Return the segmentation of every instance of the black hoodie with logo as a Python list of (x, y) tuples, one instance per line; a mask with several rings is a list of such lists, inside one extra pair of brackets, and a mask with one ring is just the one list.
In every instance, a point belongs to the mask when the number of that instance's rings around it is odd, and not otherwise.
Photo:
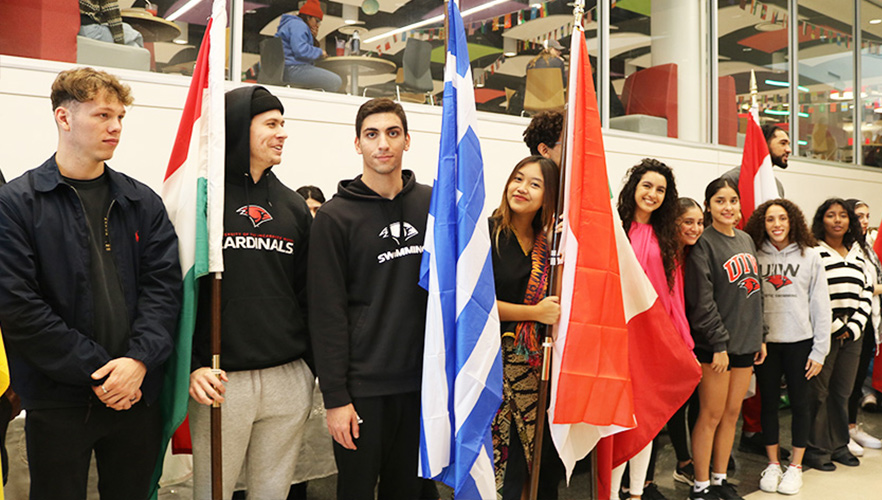
[(317, 212), (310, 239), (308, 284), (310, 301), (310, 328), (317, 371), (326, 407), (335, 408), (351, 403), (351, 397), (371, 397), (416, 392), (420, 387), (427, 294), (418, 284), (425, 230), (432, 189), (416, 182), (413, 171), (403, 170), (403, 190), (392, 201), (380, 196), (364, 184), (360, 177), (339, 183), (337, 195)]
[[(302, 358), (309, 359), (310, 346), (307, 320), (306, 297), (306, 269), (309, 234), (312, 217), (302, 197), (282, 184), (269, 168), (255, 184), (250, 174), (251, 96), (256, 86), (238, 88), (226, 94), (226, 165), (223, 252), (225, 270), (221, 284), (221, 368), (228, 371), (254, 370), (277, 366)], [(210, 365), (210, 292), (212, 276), (200, 280), (198, 313), (193, 352), (193, 369)]]

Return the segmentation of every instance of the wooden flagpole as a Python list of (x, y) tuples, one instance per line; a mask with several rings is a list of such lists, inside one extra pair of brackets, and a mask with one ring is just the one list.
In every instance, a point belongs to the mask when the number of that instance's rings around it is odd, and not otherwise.
[[(211, 432), (211, 482), (212, 500), (223, 500), (223, 477), (221, 404), (216, 400), (212, 403), (210, 416)], [(220, 377), (221, 331), (221, 285), (222, 273), (216, 272), (211, 283), (211, 336), (210, 340), (211, 354), (211, 367), (214, 375)]]
[[(532, 465), (528, 482), (529, 500), (537, 500), (542, 447), (545, 425), (547, 417), (548, 397), (553, 342), (551, 325), (544, 325), (544, 335), (542, 361), (534, 438)], [(549, 239), (552, 243), (550, 253), (550, 274), (547, 295), (559, 295), (560, 289), (560, 272), (563, 262), (561, 256), (561, 234), (555, 229), (563, 214), (566, 188), (566, 171), (564, 167), (566, 163), (567, 125), (567, 114), (565, 111), (560, 142), (564, 145), (559, 166), (560, 174), (558, 201), (553, 225), (550, 229), (551, 234)], [(571, 36), (584, 36), (582, 28), (582, 18), (584, 14), (584, 0), (577, 0), (574, 6), (574, 30)]]

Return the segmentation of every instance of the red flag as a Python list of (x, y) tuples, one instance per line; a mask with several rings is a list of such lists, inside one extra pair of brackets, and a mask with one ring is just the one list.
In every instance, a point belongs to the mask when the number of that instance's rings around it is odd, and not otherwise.
[(777, 187), (773, 172), (768, 146), (763, 133), (758, 123), (757, 110), (755, 105), (751, 109), (748, 121), (738, 186), (741, 200), (742, 219), (737, 226), (742, 228), (756, 207), (764, 202), (778, 197)]
[[(576, 461), (584, 457), (602, 437), (615, 434), (614, 459), (620, 463), (630, 458), (651, 441), (667, 421), (692, 393), (700, 377), (699, 365), (675, 328), (636, 257), (618, 218), (610, 193), (597, 103), (585, 40), (580, 27), (572, 35), (570, 89), (567, 123), (566, 179), (563, 242), (564, 264), (561, 297), (562, 316), (555, 341), (549, 414), (553, 439), (569, 474)], [(611, 467), (604, 472), (609, 477)]]

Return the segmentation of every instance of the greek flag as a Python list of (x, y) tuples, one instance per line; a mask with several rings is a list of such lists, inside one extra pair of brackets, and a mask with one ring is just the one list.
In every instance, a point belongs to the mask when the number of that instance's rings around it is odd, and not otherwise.
[(420, 464), (420, 476), (442, 481), (454, 489), (456, 498), (467, 499), (496, 498), (496, 491), (490, 426), (502, 400), (502, 375), (499, 325), (491, 260), (488, 224), (483, 215), (485, 196), (482, 158), (479, 141), (475, 131), (476, 119), (473, 84), (463, 23), (456, 2), (449, 2), (449, 27), (438, 173), (435, 180), (426, 231), (420, 285), (429, 292), (423, 365)]

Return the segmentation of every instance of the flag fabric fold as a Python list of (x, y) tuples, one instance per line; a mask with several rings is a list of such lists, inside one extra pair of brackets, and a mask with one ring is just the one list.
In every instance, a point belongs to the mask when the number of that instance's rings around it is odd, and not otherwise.
[[(609, 449), (618, 464), (628, 459), (650, 442), (664, 424), (692, 393), (700, 375), (698, 364), (676, 330), (636, 257), (619, 219), (610, 191), (595, 90), (583, 32), (578, 29), (572, 38), (565, 162), (564, 225), (561, 247), (564, 260), (561, 297), (562, 315), (555, 340), (549, 413), (551, 434), (569, 476), (576, 462), (588, 454), (602, 437), (615, 435), (615, 446)], [(609, 477), (610, 468), (599, 475)]]
[(193, 334), (195, 326), (198, 278), (209, 273), (224, 271), (222, 255), (224, 159), (224, 67), (226, 8), (224, 0), (214, 0), (210, 19), (201, 45), (184, 109), (165, 176), (161, 195), (179, 240), (179, 254), (183, 278), (183, 300), (174, 352), (165, 365), (165, 379), (160, 401), (163, 424), (162, 451), (154, 474), (152, 498), (157, 496), (165, 452), (169, 439), (186, 417)]
[(740, 228), (744, 226), (755, 208), (764, 202), (778, 197), (778, 191), (772, 168), (772, 164), (767, 142), (759, 125), (758, 106), (754, 103), (750, 110), (747, 126), (738, 185), (741, 202), (742, 219), (738, 226)]
[(496, 498), (496, 491), (490, 426), (502, 400), (502, 375), (499, 324), (493, 277), (488, 224), (483, 214), (485, 198), (482, 156), (476, 130), (476, 115), (470, 63), (462, 20), (455, 2), (450, 2), (448, 10), (449, 23), (439, 162), (429, 212), (419, 284), (429, 291), (423, 364), (420, 453), (419, 472), (421, 476), (442, 481), (454, 488), (457, 499), (477, 499)]

